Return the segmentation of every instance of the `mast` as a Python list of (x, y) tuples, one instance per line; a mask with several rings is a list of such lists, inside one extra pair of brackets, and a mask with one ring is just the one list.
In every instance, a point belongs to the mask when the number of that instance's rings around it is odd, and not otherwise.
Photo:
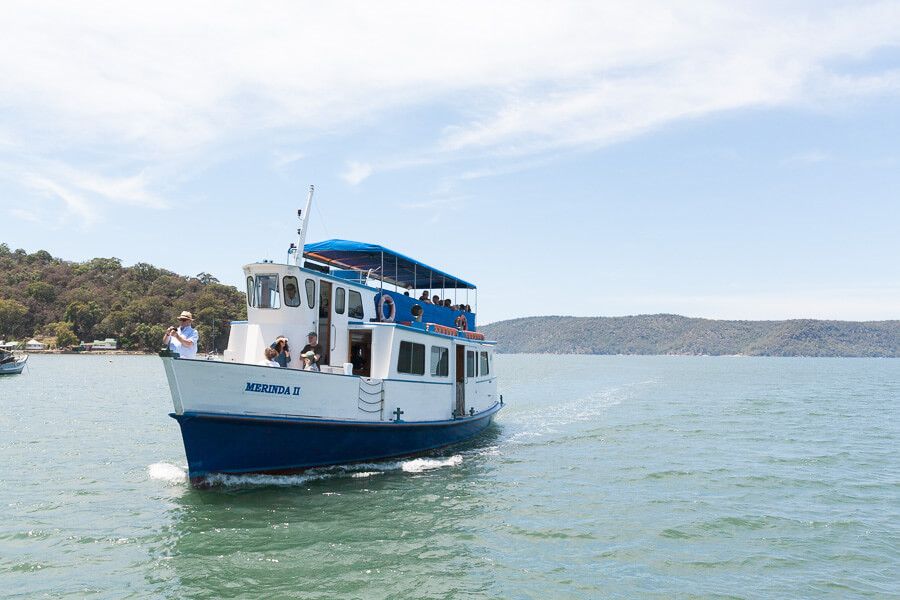
[(298, 240), (296, 249), (294, 253), (294, 264), (299, 267), (301, 263), (306, 236), (307, 232), (311, 206), (314, 192), (314, 185), (310, 185), (305, 208), (296, 212), (300, 221), (300, 226), (297, 231), (298, 235)]

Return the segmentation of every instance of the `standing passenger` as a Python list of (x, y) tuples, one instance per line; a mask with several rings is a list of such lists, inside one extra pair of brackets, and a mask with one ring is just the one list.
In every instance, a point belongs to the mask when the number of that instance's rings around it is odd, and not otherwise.
[(179, 323), (178, 327), (172, 326), (167, 329), (163, 339), (163, 343), (167, 344), (169, 350), (178, 354), (180, 358), (194, 358), (197, 353), (197, 349), (199, 342), (199, 334), (192, 326), (193, 317), (191, 313), (187, 311), (183, 311), (178, 318)]

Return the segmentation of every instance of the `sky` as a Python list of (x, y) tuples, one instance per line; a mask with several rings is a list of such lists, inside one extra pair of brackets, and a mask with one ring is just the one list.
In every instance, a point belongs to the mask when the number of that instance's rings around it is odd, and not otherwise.
[(661, 313), (732, 319), (818, 318), (856, 320), (900, 319), (900, 2), (393, 2), (142, 3), (9, 1), (0, 8), (0, 242), (30, 252), (42, 249), (69, 261), (116, 256), (127, 266), (142, 261), (189, 276), (204, 272), (239, 287), (242, 265), (264, 259), (284, 262), (310, 183), (316, 190), (307, 241), (340, 238), (382, 244), (479, 285), (479, 323), (536, 315), (608, 316)]

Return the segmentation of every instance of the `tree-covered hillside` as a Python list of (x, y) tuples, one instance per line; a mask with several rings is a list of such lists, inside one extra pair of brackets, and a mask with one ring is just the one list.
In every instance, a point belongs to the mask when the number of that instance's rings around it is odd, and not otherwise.
[(20, 339), (37, 336), (56, 336), (60, 347), (77, 345), (81, 341), (116, 337), (120, 348), (139, 350), (159, 349), (166, 325), (175, 324), (175, 317), (183, 310), (192, 311), (200, 336), (200, 351), (206, 351), (223, 349), (227, 343), (228, 321), (246, 318), (245, 296), (230, 286), (223, 285), (210, 275), (203, 272), (195, 277), (186, 277), (143, 263), (124, 268), (118, 258), (96, 258), (83, 263), (68, 262), (54, 257), (42, 250), (29, 254), (20, 249), (11, 252), (8, 245), (0, 243), (0, 339)]
[(812, 356), (865, 356), (900, 357), (900, 321), (857, 322), (809, 320), (765, 321), (732, 321), (691, 318), (675, 315), (660, 314), (619, 317), (574, 317), (554, 316), (513, 319), (479, 327), (490, 339), (497, 340), (499, 352), (599, 354), (678, 354), (701, 355)]

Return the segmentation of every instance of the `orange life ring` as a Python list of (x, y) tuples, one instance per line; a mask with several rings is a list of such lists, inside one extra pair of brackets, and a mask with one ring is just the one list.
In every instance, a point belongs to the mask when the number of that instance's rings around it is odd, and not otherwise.
[(467, 319), (464, 314), (461, 314), (456, 317), (455, 326), (462, 331), (466, 331), (468, 327)]
[[(396, 314), (396, 308), (395, 303), (392, 297), (386, 294), (382, 294), (379, 301), (378, 310), (380, 320), (384, 322), (393, 322)], [(386, 306), (388, 310), (386, 311)]]

